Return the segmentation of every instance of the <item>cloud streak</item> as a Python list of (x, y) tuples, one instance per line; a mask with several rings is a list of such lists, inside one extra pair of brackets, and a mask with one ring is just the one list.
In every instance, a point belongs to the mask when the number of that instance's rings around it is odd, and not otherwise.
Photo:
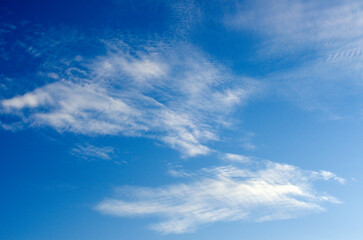
[(110, 147), (98, 147), (93, 145), (87, 144), (85, 145), (79, 145), (71, 150), (71, 153), (74, 155), (89, 161), (100, 159), (105, 160), (110, 160), (115, 157), (114, 156), (114, 148)]
[(160, 218), (160, 222), (149, 226), (154, 230), (166, 234), (173, 233), (177, 234), (193, 231), (203, 224), (225, 221), (234, 221), (238, 220), (255, 222), (276, 220), (293, 218), (307, 213), (324, 211), (323, 202), (340, 203), (334, 197), (317, 192), (313, 186), (313, 181), (334, 179), (340, 182), (345, 181), (337, 177), (332, 173), (325, 171), (316, 172), (302, 170), (294, 166), (266, 161), (267, 162), (250, 162), (248, 166), (232, 165), (208, 168), (196, 173), (184, 173), (182, 179), (186, 182), (155, 188), (130, 187), (118, 189), (119, 193), (123, 193), (122, 197), (105, 199), (96, 206), (96, 210), (102, 213), (120, 217), (147, 216), (156, 216)]

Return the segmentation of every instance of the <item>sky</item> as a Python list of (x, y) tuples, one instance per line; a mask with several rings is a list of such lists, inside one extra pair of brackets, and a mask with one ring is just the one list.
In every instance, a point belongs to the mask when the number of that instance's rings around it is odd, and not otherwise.
[(194, 239), (305, 240), (361, 240), (363, 236), (363, 177), (363, 5), (362, 1), (236, 0), (195, 1), (191, 0), (123, 0), (33, 1), (3, 0), (0, 4), (0, 184), (0, 239), (13, 240), (92, 240), (147, 239), (190, 240)]

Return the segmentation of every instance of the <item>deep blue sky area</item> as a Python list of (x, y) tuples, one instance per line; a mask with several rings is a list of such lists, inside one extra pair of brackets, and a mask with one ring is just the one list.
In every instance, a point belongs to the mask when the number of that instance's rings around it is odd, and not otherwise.
[(0, 240), (64, 240), (175, 239), (191, 240), (196, 239), (303, 240), (361, 240), (363, 236), (362, 178), (363, 164), (363, 67), (363, 3), (354, 0), (344, 1), (257, 0), (169, 1), (162, 0), (54, 1), (1, 1), (0, 6), (0, 189)]

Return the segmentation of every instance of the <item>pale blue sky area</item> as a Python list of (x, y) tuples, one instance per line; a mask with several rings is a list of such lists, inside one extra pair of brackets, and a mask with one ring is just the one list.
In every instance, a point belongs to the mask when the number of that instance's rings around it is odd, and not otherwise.
[(218, 1), (115, 0), (103, 1), (1, 1), (0, 9), (0, 184), (2, 191), (0, 202), (0, 240), (63, 240), (175, 239), (324, 240), (361, 240), (363, 236), (362, 220), (363, 122), (363, 4), (359, 1), (300, 1), (296, 0)]

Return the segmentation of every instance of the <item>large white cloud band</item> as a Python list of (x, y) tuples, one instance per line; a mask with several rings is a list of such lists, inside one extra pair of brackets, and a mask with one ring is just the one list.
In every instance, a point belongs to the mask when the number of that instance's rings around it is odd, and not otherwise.
[(327, 171), (305, 171), (291, 165), (268, 162), (250, 162), (243, 167), (230, 165), (206, 169), (197, 173), (183, 173), (185, 182), (157, 188), (130, 187), (118, 189), (118, 194), (122, 193), (122, 197), (106, 199), (98, 204), (95, 208), (100, 212), (121, 217), (144, 216), (157, 216), (161, 218), (162, 222), (152, 225), (151, 228), (162, 233), (182, 233), (195, 230), (199, 225), (221, 221), (230, 221), (241, 220), (253, 222), (293, 218), (305, 213), (323, 211), (322, 202), (340, 203), (337, 199), (328, 195), (319, 193), (313, 188), (313, 181), (333, 179), (343, 184), (344, 180)]
[(209, 141), (218, 139), (217, 129), (222, 126), (228, 125), (227, 116), (231, 109), (237, 104), (243, 103), (255, 90), (254, 81), (228, 73), (227, 69), (220, 65), (209, 60), (199, 52), (189, 46), (181, 45), (173, 50), (164, 46), (150, 47), (130, 53), (130, 47), (120, 43), (107, 44), (109, 50), (107, 55), (98, 57), (82, 65), (77, 61), (77, 67), (71, 65), (61, 71), (48, 75), (61, 79), (22, 95), (1, 101), (2, 111), (7, 114), (22, 114), (22, 120), (34, 126), (50, 126), (60, 131), (67, 131), (84, 134), (119, 134), (135, 136), (145, 136), (157, 139), (180, 151), (186, 156), (191, 156), (209, 153), (210, 149), (204, 144)]

